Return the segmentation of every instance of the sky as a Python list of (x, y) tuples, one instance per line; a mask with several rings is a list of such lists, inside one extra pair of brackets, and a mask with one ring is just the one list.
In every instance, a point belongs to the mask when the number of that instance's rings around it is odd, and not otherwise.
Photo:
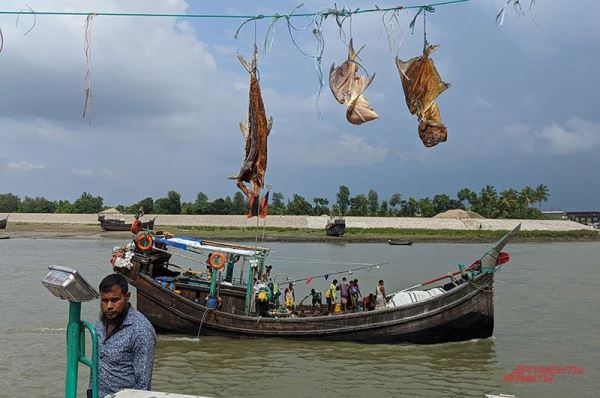
[[(598, 157), (600, 150), (600, 113), (596, 110), (600, 81), (595, 75), (600, 61), (600, 24), (596, 22), (600, 1), (579, 0), (576, 8), (559, 1), (537, 1), (533, 14), (519, 15), (509, 6), (502, 28), (494, 21), (505, 0), (473, 0), (459, 4), (440, 6), (427, 15), (427, 40), (441, 47), (431, 55), (442, 78), (453, 85), (437, 99), (442, 118), (448, 129), (448, 141), (426, 149), (418, 137), (416, 117), (408, 112), (394, 58), (407, 59), (421, 54), (423, 43), (423, 19), (419, 17), (412, 35), (408, 26), (416, 10), (400, 11), (398, 25), (390, 28), (379, 13), (354, 15), (340, 30), (332, 17), (321, 24), (325, 44), (322, 60), (325, 83), (316, 106), (319, 82), (315, 61), (299, 52), (315, 53), (312, 19), (294, 19), (293, 44), (284, 19), (274, 24), (264, 46), (270, 18), (244, 24), (236, 40), (234, 36), (243, 19), (144, 18), (96, 16), (91, 24), (91, 125), (82, 116), (86, 83), (85, 16), (0, 15), (5, 47), (0, 54), (0, 193), (72, 200), (85, 191), (104, 198), (105, 205), (131, 204), (149, 196), (156, 199), (175, 189), (185, 201), (194, 201), (198, 191), (207, 194), (211, 200), (236, 193), (235, 182), (226, 178), (237, 174), (243, 159), (243, 140), (237, 124), (247, 115), (249, 75), (236, 58), (237, 52), (250, 58), (255, 40), (259, 47), (260, 82), (266, 110), (275, 120), (269, 139), (266, 183), (289, 199), (294, 192), (307, 198), (326, 197), (334, 201), (339, 185), (347, 185), (353, 195), (373, 189), (385, 200), (394, 193), (419, 198), (445, 193), (454, 196), (462, 187), (477, 191), (489, 184), (500, 190), (546, 184), (551, 196), (542, 209), (599, 210)], [(37, 11), (192, 13), (230, 15), (287, 14), (299, 4), (292, 1), (263, 1), (123, 0), (2, 1), (1, 11), (31, 8)], [(350, 37), (361, 50), (359, 63), (376, 78), (364, 95), (381, 118), (358, 127), (345, 120), (345, 107), (335, 101), (327, 84), (330, 64), (340, 65), (347, 57), (347, 42)], [(333, 3), (307, 0), (300, 11), (313, 12), (333, 7)], [(336, 2), (339, 8), (372, 8), (374, 4), (363, 1)], [(381, 8), (398, 5), (388, 1), (376, 3)], [(410, 0), (404, 6), (424, 4)]]

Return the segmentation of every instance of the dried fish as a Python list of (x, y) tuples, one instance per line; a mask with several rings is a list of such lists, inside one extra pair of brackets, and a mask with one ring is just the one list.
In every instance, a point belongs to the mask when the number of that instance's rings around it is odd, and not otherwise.
[(407, 105), (410, 112), (418, 116), (419, 122), (419, 135), (426, 147), (430, 147), (447, 140), (447, 131), (441, 120), (440, 112), (435, 101), (438, 96), (452, 85), (449, 83), (443, 82), (433, 62), (429, 57), (432, 52), (436, 50), (439, 46), (430, 45), (425, 48), (422, 56), (414, 57), (407, 61), (403, 61), (396, 57), (396, 63), (401, 79)]
[(358, 125), (379, 118), (378, 114), (371, 108), (366, 98), (363, 94), (372, 82), (375, 76), (357, 76), (358, 66), (355, 61), (358, 55), (364, 46), (360, 48), (358, 52), (354, 51), (352, 38), (349, 44), (347, 60), (337, 68), (332, 64), (330, 71), (330, 88), (334, 96), (339, 103), (347, 106), (346, 116), (348, 121), (353, 124)]
[[(251, 195), (258, 196), (262, 187), (264, 186), (264, 180), (267, 164), (267, 139), (271, 129), (273, 121), (272, 118), (267, 119), (258, 79), (257, 74), (257, 54), (258, 50), (255, 48), (252, 63), (247, 62), (241, 55), (237, 55), (240, 61), (250, 75), (249, 103), (248, 118), (247, 123), (240, 123), (240, 128), (244, 137), (245, 141), (244, 159), (238, 176), (229, 178), (237, 180), (237, 185), (246, 196), (250, 197)], [(251, 191), (245, 184), (252, 182), (253, 186)]]

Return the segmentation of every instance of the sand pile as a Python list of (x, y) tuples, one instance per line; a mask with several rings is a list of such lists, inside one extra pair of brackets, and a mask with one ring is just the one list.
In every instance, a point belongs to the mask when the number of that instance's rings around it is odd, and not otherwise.
[(435, 215), (434, 218), (457, 219), (483, 219), (484, 217), (475, 212), (471, 211), (467, 211), (460, 209), (454, 209)]

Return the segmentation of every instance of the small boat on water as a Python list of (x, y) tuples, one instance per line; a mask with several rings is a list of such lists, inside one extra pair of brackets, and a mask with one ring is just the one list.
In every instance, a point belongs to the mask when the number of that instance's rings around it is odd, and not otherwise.
[(336, 217), (334, 218), (330, 218), (327, 223), (326, 228), (326, 236), (333, 236), (342, 237), (345, 233), (345, 219), (341, 217)]
[(390, 245), (409, 246), (413, 244), (414, 242), (410, 240), (405, 241), (401, 241), (388, 239), (388, 244)]
[(8, 235), (4, 236), (0, 236), (0, 240), (3, 240), (10, 239), (10, 236), (6, 236)]
[[(326, 311), (306, 314), (300, 306), (289, 308), (273, 305), (265, 312), (263, 305), (269, 283), (259, 282), (268, 262), (269, 249), (208, 241), (193, 238), (139, 234), (133, 242), (113, 252), (112, 264), (115, 271), (123, 274), (136, 289), (138, 310), (142, 312), (159, 332), (178, 333), (193, 335), (203, 334), (258, 338), (270, 337), (348, 341), (371, 343), (439, 343), (491, 337), (494, 326), (493, 284), (495, 272), (510, 258), (502, 249), (520, 229), (520, 224), (500, 240), (478, 260), (466, 268), (405, 289), (388, 296), (388, 303), (384, 308), (329, 315)], [(208, 267), (206, 271), (198, 272), (172, 263), (171, 259), (177, 250), (186, 251), (184, 257)], [(208, 256), (196, 259), (193, 255)]]
[[(98, 220), (100, 223), (101, 228), (105, 231), (130, 231), (132, 223), (126, 223), (124, 219), (120, 218), (106, 218), (105, 214), (100, 213), (98, 216)], [(153, 230), (156, 217), (151, 220), (146, 222), (142, 222), (141, 227), (144, 230)]]
[(5, 229), (7, 225), (8, 219), (8, 215), (6, 218), (2, 219), (0, 219), (0, 229)]

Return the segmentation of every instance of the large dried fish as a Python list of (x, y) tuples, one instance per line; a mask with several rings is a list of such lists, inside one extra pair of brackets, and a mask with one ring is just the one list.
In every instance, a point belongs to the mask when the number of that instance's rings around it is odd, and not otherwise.
[[(257, 74), (257, 49), (255, 49), (252, 63), (247, 62), (241, 55), (237, 55), (240, 61), (250, 75), (249, 103), (248, 118), (247, 123), (240, 123), (240, 128), (244, 137), (245, 141), (244, 159), (238, 176), (229, 178), (237, 180), (237, 185), (245, 195), (249, 196), (253, 195), (258, 196), (262, 187), (264, 186), (264, 180), (267, 164), (267, 139), (272, 126), (272, 118), (267, 119), (258, 79)], [(252, 182), (252, 191), (247, 187), (245, 183), (249, 183)]]
[(347, 60), (337, 68), (332, 64), (329, 78), (330, 88), (334, 96), (339, 103), (347, 106), (346, 116), (348, 121), (353, 124), (358, 125), (379, 118), (378, 114), (371, 108), (366, 98), (363, 94), (372, 82), (375, 76), (357, 76), (358, 66), (355, 60), (364, 46), (357, 52), (354, 52), (352, 38), (349, 44)]
[(407, 105), (410, 112), (418, 116), (419, 122), (419, 135), (425, 146), (430, 147), (447, 140), (447, 131), (441, 120), (440, 112), (435, 101), (438, 96), (450, 87), (450, 83), (443, 82), (433, 62), (428, 56), (439, 47), (437, 46), (427, 46), (424, 51), (422, 56), (415, 57), (407, 61), (403, 61), (396, 57), (396, 63), (401, 79)]

